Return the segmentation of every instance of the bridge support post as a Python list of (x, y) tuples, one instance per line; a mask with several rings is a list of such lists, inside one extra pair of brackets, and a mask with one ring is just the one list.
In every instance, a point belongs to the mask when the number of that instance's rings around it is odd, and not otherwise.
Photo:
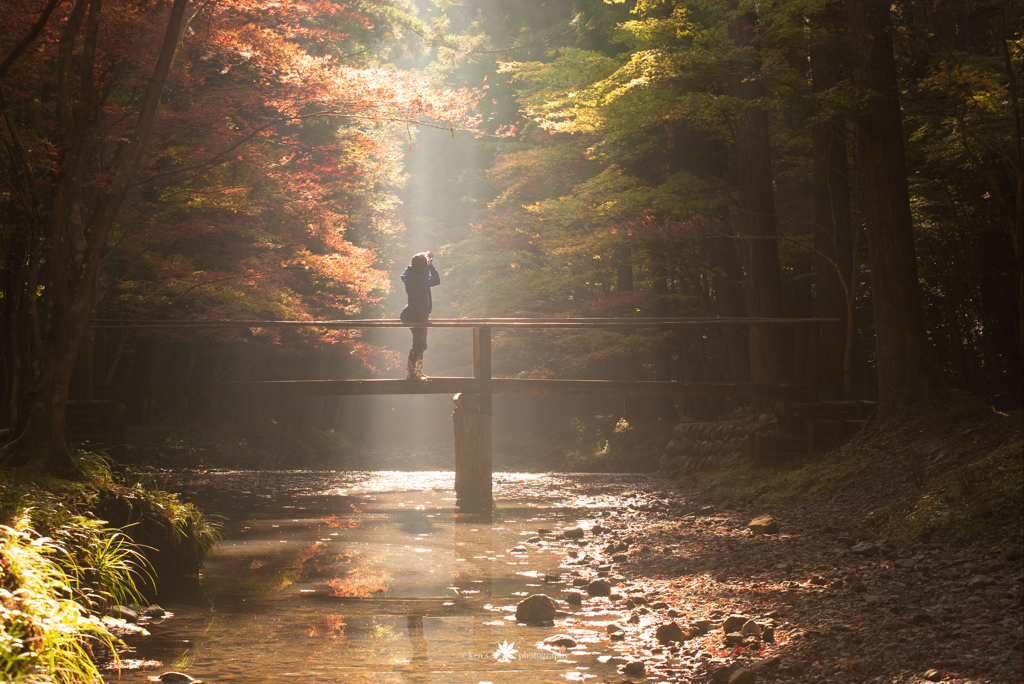
[(457, 504), (463, 511), (490, 516), (493, 506), (492, 483), (493, 468), (492, 461), (491, 328), (483, 327), (474, 328), (473, 341), (473, 375), (479, 386), (479, 393), (462, 393), (455, 395), (453, 419), (455, 435), (456, 472), (455, 481)]
[(492, 456), (491, 443), (492, 417), (489, 411), (484, 413), (481, 394), (459, 393), (454, 396), (454, 409), (453, 418), (455, 438), (455, 486), (457, 506), (464, 512), (489, 515), (493, 506), (492, 491)]

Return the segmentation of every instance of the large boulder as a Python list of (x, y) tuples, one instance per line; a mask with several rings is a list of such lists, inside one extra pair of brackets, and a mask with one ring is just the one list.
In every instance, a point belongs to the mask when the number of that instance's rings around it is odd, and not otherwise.
[(752, 531), (756, 533), (771, 534), (775, 534), (779, 532), (779, 527), (777, 522), (769, 515), (763, 515), (753, 519), (748, 525), (748, 528)]
[(687, 636), (679, 625), (673, 621), (658, 626), (655, 633), (655, 637), (658, 642), (663, 645), (667, 645), (673, 642), (681, 642), (685, 641)]
[(725, 619), (722, 626), (723, 632), (727, 634), (739, 632), (749, 619), (747, 616), (736, 614), (732, 614)]
[(552, 622), (558, 607), (556, 602), (548, 596), (543, 594), (535, 594), (526, 598), (517, 605), (516, 614), (516, 619), (518, 623), (535, 624), (542, 624)]

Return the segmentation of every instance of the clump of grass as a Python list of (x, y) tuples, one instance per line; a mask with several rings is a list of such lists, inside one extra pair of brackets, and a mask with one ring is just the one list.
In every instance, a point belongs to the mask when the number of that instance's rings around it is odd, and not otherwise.
[(164, 491), (156, 480), (127, 482), (118, 476), (108, 460), (98, 454), (79, 454), (79, 461), (85, 464), (86, 480), (82, 482), (53, 481), (45, 491), (38, 487), (30, 497), (46, 503), (35, 507), (32, 525), (43, 534), (53, 536), (81, 511), (88, 511), (92, 517), (105, 521), (138, 551), (152, 567), (153, 572), (136, 573), (134, 579), (144, 593), (155, 590), (155, 576), (172, 579), (174, 575), (188, 576), (197, 574), (210, 550), (221, 538), (220, 525), (193, 505), (181, 501), (176, 493)]
[(898, 544), (919, 542), (959, 544), (1019, 540), (1024, 536), (1024, 518), (1021, 513), (1024, 503), (1024, 467), (1021, 456), (1024, 451), (1024, 441), (1003, 444), (974, 461), (954, 463), (936, 469), (929, 476), (927, 486), (909, 496), (875, 512), (864, 524), (868, 530)]
[(25, 515), (14, 527), (0, 526), (0, 671), (5, 681), (26, 682), (98, 683), (103, 681), (92, 656), (91, 646), (100, 643), (112, 651), (115, 640), (101, 620), (75, 598), (81, 586), (77, 578), (65, 571), (60, 559), (68, 556), (68, 551), (53, 539), (39, 536), (27, 526), (29, 518)]
[[(116, 655), (116, 641), (100, 616), (112, 605), (145, 603), (144, 591), (156, 585), (150, 556), (164, 551), (167, 557), (176, 558), (183, 547), (190, 553), (191, 567), (195, 569), (219, 538), (219, 529), (198, 510), (169, 493), (119, 482), (112, 467), (101, 455), (80, 455), (87, 477), (82, 483), (53, 480), (17, 484), (0, 477), (0, 681), (25, 682), (102, 683), (93, 652), (96, 646)], [(119, 511), (128, 514), (118, 521), (106, 513)], [(138, 539), (144, 537), (157, 543), (149, 549)]]
[(705, 475), (697, 483), (698, 487), (709, 491), (727, 500), (741, 503), (796, 502), (811, 499), (823, 491), (854, 478), (868, 466), (864, 453), (858, 449), (847, 446), (838, 450), (814, 456), (813, 460), (794, 466), (774, 468), (755, 467), (749, 464)]

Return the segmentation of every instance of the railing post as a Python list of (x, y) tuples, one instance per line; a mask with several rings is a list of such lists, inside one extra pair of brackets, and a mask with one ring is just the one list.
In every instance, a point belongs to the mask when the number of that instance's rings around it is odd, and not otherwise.
[(454, 408), (453, 419), (455, 435), (455, 458), (456, 462), (455, 487), (458, 506), (464, 511), (479, 515), (490, 516), (493, 506), (492, 483), (492, 415), (491, 380), (491, 343), (489, 327), (474, 328), (473, 366), (474, 378), (478, 382), (479, 393), (461, 393), (453, 396)]

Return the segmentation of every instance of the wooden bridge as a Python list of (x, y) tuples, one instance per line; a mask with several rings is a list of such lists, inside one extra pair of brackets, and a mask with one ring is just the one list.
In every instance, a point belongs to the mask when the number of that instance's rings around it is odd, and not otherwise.
[[(489, 513), (493, 504), (491, 491), (492, 465), (491, 440), (493, 394), (642, 396), (653, 397), (771, 398), (794, 401), (815, 401), (819, 395), (818, 326), (841, 323), (838, 319), (794, 318), (694, 318), (680, 318), (432, 319), (425, 328), (470, 328), (473, 339), (473, 375), (469, 377), (433, 377), (426, 381), (399, 379), (293, 380), (121, 383), (94, 386), (95, 395), (113, 399), (133, 399), (156, 396), (318, 396), (420, 394), (454, 394), (455, 455), (456, 467), (455, 488), (460, 509)], [(532, 330), (601, 329), (629, 332), (636, 330), (657, 331), (781, 325), (794, 330), (794, 376), (791, 382), (769, 383), (739, 382), (704, 382), (494, 378), (492, 374), (492, 331), (496, 329)], [(412, 327), (396, 319), (350, 319), (326, 321), (92, 321), (92, 329), (100, 336), (108, 330), (201, 329), (245, 328), (250, 329), (285, 328), (355, 329)]]

